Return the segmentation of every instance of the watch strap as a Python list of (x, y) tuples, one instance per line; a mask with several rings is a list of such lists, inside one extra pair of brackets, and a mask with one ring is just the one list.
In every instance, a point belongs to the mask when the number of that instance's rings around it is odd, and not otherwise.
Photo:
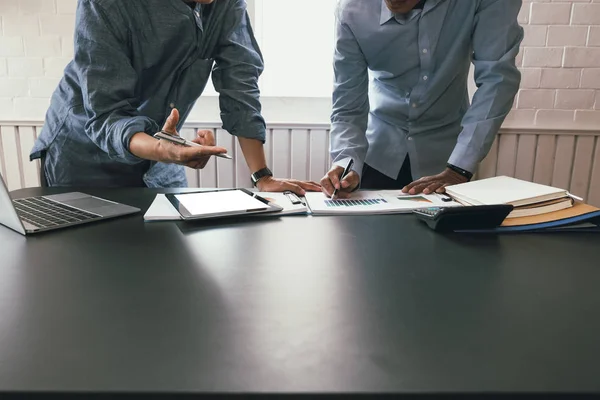
[(468, 180), (470, 181), (472, 179), (473, 175), (472, 173), (456, 166), (452, 164), (448, 163), (446, 167), (457, 173), (463, 176)]
[(273, 174), (269, 168), (265, 167), (251, 174), (251, 179), (254, 186), (256, 186), (257, 182), (262, 178), (266, 176), (273, 176)]

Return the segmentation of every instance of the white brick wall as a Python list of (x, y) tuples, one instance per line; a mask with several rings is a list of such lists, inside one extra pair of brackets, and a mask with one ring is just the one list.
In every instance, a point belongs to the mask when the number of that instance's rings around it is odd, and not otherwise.
[(600, 0), (524, 0), (519, 19), (524, 28), (526, 36), (521, 51), (522, 56), (516, 61), (522, 71), (522, 84), (516, 101), (505, 125), (513, 127), (525, 127), (538, 126), (544, 128), (600, 128), (600, 56)]
[(0, 119), (11, 120), (16, 119), (43, 120), (52, 93), (56, 87), (66, 64), (73, 53), (74, 12), (78, 0), (0, 0)]
[[(600, 0), (524, 0), (519, 19), (525, 30), (526, 36), (517, 62), (522, 71), (522, 86), (505, 125), (512, 127), (540, 126), (545, 128), (600, 127)], [(74, 16), (77, 0), (0, 0), (0, 119), (22, 119), (43, 120), (49, 99), (73, 53)]]

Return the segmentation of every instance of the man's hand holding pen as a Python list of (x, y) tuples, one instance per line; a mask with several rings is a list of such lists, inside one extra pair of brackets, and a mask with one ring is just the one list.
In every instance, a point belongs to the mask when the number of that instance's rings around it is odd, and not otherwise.
[(348, 198), (353, 191), (357, 188), (360, 182), (359, 175), (351, 169), (354, 161), (350, 159), (346, 167), (338, 166), (333, 166), (329, 171), (326, 176), (321, 179), (321, 183), (322, 191), (329, 197), (333, 199), (340, 198)]

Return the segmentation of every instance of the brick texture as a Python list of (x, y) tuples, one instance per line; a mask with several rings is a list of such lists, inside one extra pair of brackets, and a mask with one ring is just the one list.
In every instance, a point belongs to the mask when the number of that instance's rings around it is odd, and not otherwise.
[(522, 71), (522, 82), (517, 101), (507, 121), (513, 126), (526, 127), (531, 118), (530, 110), (536, 114), (532, 125), (547, 128), (575, 127), (600, 128), (600, 0), (528, 0), (523, 2), (523, 6), (519, 16), (519, 22), (523, 27), (526, 35), (521, 48), (522, 64), (518, 64)]
[[(514, 127), (527, 127), (534, 126), (555, 127), (579, 125), (589, 127), (595, 124), (600, 128), (600, 0), (524, 0), (518, 19), (525, 32), (525, 38), (516, 61), (522, 72), (522, 85), (511, 112), (504, 125)], [(17, 119), (22, 118), (43, 120), (50, 97), (63, 73), (64, 68), (73, 56), (73, 37), (77, 0), (0, 0), (0, 119)]]

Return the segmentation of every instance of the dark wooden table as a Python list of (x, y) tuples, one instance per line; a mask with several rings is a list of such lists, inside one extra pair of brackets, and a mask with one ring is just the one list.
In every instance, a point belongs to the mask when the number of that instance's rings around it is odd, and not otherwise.
[[(408, 215), (385, 216), (256, 218), (197, 222), (144, 222), (140, 215), (26, 237), (0, 226), (0, 391), (193, 392), (221, 391), (272, 392), (578, 392), (600, 391), (600, 250), (598, 236), (582, 234), (541, 234), (494, 236), (438, 235)], [(147, 189), (84, 190), (102, 197), (147, 209), (157, 192)], [(30, 189), (13, 192), (13, 198), (61, 191), (56, 189)]]

